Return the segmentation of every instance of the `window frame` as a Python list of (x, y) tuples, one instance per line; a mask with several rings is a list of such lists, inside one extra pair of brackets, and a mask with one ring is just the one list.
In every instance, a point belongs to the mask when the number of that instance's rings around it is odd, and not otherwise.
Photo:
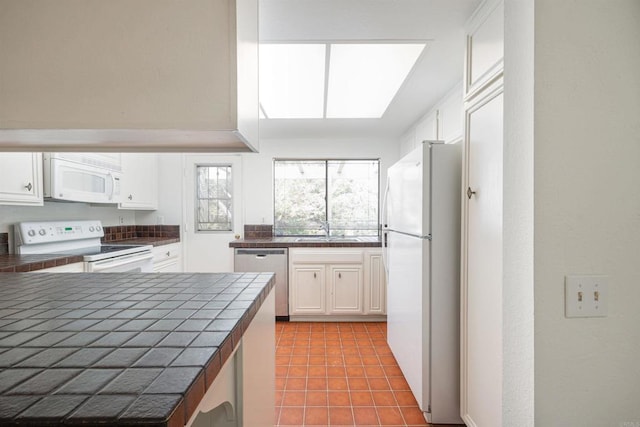
[[(234, 175), (234, 168), (232, 163), (222, 162), (224, 163), (195, 163), (194, 172), (194, 195), (193, 193), (194, 201), (194, 233), (212, 233), (216, 234), (223, 233), (233, 233), (234, 229), (235, 213), (236, 209), (235, 208), (236, 200), (235, 202), (234, 191), (235, 182)], [(198, 171), (200, 167), (215, 167), (220, 168), (229, 167), (229, 175), (231, 178), (231, 184), (229, 188), (231, 212), (229, 224), (230, 229), (218, 230), (200, 230), (200, 224), (198, 211), (200, 198), (199, 199), (198, 176)]]
[(340, 157), (334, 158), (308, 157), (298, 157), (290, 158), (274, 157), (272, 163), (272, 212), (273, 232), (275, 237), (309, 237), (309, 235), (299, 234), (276, 234), (276, 201), (275, 193), (276, 189), (275, 180), (275, 172), (276, 162), (280, 161), (284, 162), (286, 161), (293, 162), (297, 161), (302, 162), (324, 162), (325, 172), (324, 180), (325, 196), (325, 221), (328, 221), (329, 209), (329, 199), (328, 195), (329, 189), (329, 162), (338, 162), (342, 161), (347, 162), (368, 161), (377, 162), (378, 178), (377, 205), (378, 205), (377, 220), (378, 225), (376, 235), (369, 236), (381, 238), (381, 216), (382, 212), (381, 201), (381, 158), (346, 158)]

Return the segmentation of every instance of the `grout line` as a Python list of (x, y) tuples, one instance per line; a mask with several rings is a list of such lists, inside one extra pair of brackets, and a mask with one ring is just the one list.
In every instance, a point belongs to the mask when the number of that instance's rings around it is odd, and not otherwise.
[[(280, 325), (277, 341), (279, 343), (285, 333), (292, 342), (284, 387), (283, 399), (289, 377), (289, 367), (294, 366), (305, 366), (306, 370), (304, 397), (304, 405), (296, 408), (302, 408), (302, 425), (307, 427), (306, 418), (306, 407), (325, 407), (328, 425), (331, 425), (329, 397), (331, 390), (329, 384), (329, 378), (344, 378), (346, 382), (346, 392), (349, 397), (349, 403), (353, 424), (356, 425), (355, 412), (352, 397), (353, 392), (368, 392), (372, 400), (372, 406), (362, 405), (358, 408), (372, 408), (380, 425), (381, 422), (378, 408), (395, 408), (394, 412), (399, 413), (404, 426), (409, 425), (402, 411), (404, 407), (412, 407), (416, 405), (400, 405), (396, 397), (396, 391), (401, 392), (407, 390), (394, 390), (385, 366), (397, 366), (397, 364), (389, 365), (383, 365), (380, 357), (392, 355), (390, 353), (378, 354), (379, 344), (375, 344), (374, 340), (386, 340), (386, 335), (381, 322), (374, 325), (368, 324), (312, 324)], [(329, 365), (328, 357), (336, 357), (327, 355), (328, 349), (336, 346), (327, 346), (327, 340), (333, 341), (338, 339), (340, 348), (345, 349), (344, 341), (354, 343), (347, 348), (354, 348), (360, 363), (356, 365), (347, 365), (345, 352), (340, 352), (341, 365), (343, 376), (329, 376), (329, 368), (336, 365)], [(326, 390), (317, 390), (325, 392), (326, 406), (307, 406), (309, 376), (309, 370), (312, 366), (323, 366), (325, 370), (325, 376), (312, 378), (324, 378), (326, 382)], [(357, 376), (351, 376), (347, 374), (347, 366), (360, 367), (363, 377), (366, 381), (367, 390), (351, 390), (349, 378), (361, 378)], [(374, 392), (389, 392), (393, 397), (393, 404), (386, 406), (377, 406), (373, 400)], [(299, 356), (294, 354), (294, 347), (305, 347), (306, 365), (292, 365), (292, 357)], [(324, 365), (311, 365), (311, 356), (321, 354), (312, 352), (311, 348), (323, 348)], [(373, 378), (384, 378), (389, 389), (378, 390), (372, 390), (370, 381)], [(369, 375), (366, 368), (375, 366), (380, 369), (381, 375)], [(377, 365), (364, 364), (363, 357), (375, 357)], [(319, 346), (311, 346), (311, 343), (321, 339), (325, 341)], [(281, 420), (282, 407), (279, 413), (278, 426)], [(367, 354), (362, 354), (363, 348), (368, 348)], [(334, 390), (339, 393), (344, 390)], [(331, 337), (326, 337), (329, 332)]]

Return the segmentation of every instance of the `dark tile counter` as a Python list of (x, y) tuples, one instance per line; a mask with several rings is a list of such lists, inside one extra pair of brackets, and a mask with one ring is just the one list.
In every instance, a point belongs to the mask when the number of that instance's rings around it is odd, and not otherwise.
[(174, 243), (178, 243), (181, 241), (179, 237), (172, 238), (166, 237), (137, 237), (135, 238), (127, 239), (115, 241), (109, 241), (108, 244), (138, 245), (144, 245), (161, 246), (170, 244)]
[(11, 272), (26, 272), (38, 270), (80, 262), (83, 262), (83, 257), (78, 255), (69, 256), (65, 255), (45, 254), (37, 255), (0, 254), (0, 273)]
[[(0, 273), (5, 272), (26, 272), (39, 270), (79, 262), (83, 262), (83, 257), (76, 255), (71, 256), (56, 254), (23, 255), (4, 253), (0, 250)], [(181, 241), (179, 237), (135, 237), (130, 239), (105, 242), (109, 244), (136, 245), (147, 245), (160, 246), (173, 243), (177, 243)]]
[(265, 248), (298, 247), (351, 247), (355, 248), (360, 247), (382, 247), (381, 240), (379, 237), (360, 237), (358, 242), (353, 242), (336, 240), (332, 241), (319, 238), (313, 241), (297, 241), (298, 237), (271, 237), (267, 238), (237, 239), (228, 243), (230, 248)]
[(274, 284), (273, 274), (232, 273), (228, 274), (102, 274), (64, 273), (35, 275), (17, 273), (0, 275), (0, 425), (43, 426), (62, 424), (66, 425), (147, 426), (181, 426), (185, 424), (235, 348)]

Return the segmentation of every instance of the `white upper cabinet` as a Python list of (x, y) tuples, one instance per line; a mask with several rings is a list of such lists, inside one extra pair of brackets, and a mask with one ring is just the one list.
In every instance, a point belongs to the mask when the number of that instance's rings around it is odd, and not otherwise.
[(504, 2), (497, 0), (487, 0), (477, 10), (470, 20), (467, 36), (467, 49), (464, 85), (465, 100), (468, 100), (489, 84), (502, 73), (504, 50)]
[(0, 66), (0, 147), (25, 147), (25, 151), (56, 151), (58, 147), (77, 151), (103, 151), (107, 148), (123, 151), (219, 151), (248, 151), (258, 149), (258, 0), (192, 0), (185, 2), (170, 0), (107, 1), (101, 0), (60, 0), (53, 2), (10, 0), (3, 2), (0, 16), (0, 39), (2, 43), (2, 60)]
[(43, 206), (42, 153), (0, 153), (0, 204), (17, 205), (32, 205)]
[(123, 173), (121, 185), (121, 197), (122, 201), (119, 205), (119, 209), (146, 210), (156, 210), (158, 206), (158, 176), (157, 167), (158, 161), (157, 154), (145, 153), (122, 153), (122, 159)]
[(438, 139), (450, 143), (462, 139), (463, 129), (463, 119), (464, 115), (463, 110), (463, 100), (462, 96), (461, 85), (458, 85), (443, 101), (439, 106), (438, 125)]

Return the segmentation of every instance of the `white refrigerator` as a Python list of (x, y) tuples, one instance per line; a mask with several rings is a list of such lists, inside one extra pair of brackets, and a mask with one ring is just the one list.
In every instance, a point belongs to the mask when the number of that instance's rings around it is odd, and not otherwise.
[(386, 242), (384, 256), (388, 276), (387, 295), (387, 315), (388, 343), (427, 421), (436, 424), (463, 424), (460, 414), (459, 357), (459, 302), (461, 175), (461, 144), (447, 144), (437, 141), (426, 141), (388, 169), (383, 211)]

